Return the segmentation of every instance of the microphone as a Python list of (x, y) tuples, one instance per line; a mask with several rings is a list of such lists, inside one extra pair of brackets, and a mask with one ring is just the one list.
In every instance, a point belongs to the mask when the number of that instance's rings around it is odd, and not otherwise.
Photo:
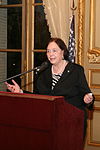
[(40, 65), (42, 66), (39, 66), (35, 68), (33, 68), (37, 71), (35, 72), (40, 72), (44, 70), (48, 67), (48, 62), (46, 62), (48, 61), (44, 62)]
[(4, 80), (0, 81), (0, 84), (7, 81), (11, 79), (13, 79), (17, 77), (25, 74), (33, 71), (36, 71), (36, 74), (44, 70), (48, 67), (48, 62), (43, 62), (41, 65), (41, 66), (36, 67), (25, 72), (23, 72), (19, 74), (13, 76)]

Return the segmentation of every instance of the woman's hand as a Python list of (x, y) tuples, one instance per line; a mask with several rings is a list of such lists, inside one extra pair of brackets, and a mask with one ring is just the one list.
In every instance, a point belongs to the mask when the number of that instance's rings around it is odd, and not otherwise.
[(89, 93), (85, 95), (84, 98), (84, 102), (87, 104), (92, 103), (93, 99), (92, 93)]
[(11, 91), (11, 92), (20, 93), (21, 93), (21, 90), (18, 84), (13, 80), (12, 81), (14, 85), (12, 85), (6, 82), (4, 83), (7, 85), (7, 89)]

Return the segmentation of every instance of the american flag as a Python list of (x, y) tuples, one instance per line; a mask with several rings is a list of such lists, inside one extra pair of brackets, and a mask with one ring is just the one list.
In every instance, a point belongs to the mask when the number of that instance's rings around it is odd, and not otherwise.
[(75, 62), (75, 24), (74, 15), (72, 15), (71, 20), (70, 29), (69, 40), (68, 45), (69, 57), (69, 61), (74, 62)]

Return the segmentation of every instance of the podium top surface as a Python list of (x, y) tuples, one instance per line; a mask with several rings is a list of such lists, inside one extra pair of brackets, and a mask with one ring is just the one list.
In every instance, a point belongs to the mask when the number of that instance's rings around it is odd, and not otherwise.
[(59, 99), (64, 99), (64, 97), (62, 96), (54, 96), (44, 95), (34, 94), (28, 93), (30, 94), (26, 93), (28, 94), (24, 93), (18, 93), (6, 92), (0, 91), (0, 96), (14, 97), (25, 98), (30, 98), (41, 99), (53, 101), (56, 99), (61, 98)]

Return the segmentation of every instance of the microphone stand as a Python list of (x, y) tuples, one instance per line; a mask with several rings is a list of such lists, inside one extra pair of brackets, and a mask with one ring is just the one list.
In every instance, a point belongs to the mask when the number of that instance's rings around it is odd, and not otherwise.
[(42, 71), (48, 67), (48, 62), (44, 62), (41, 64), (42, 65), (34, 68), (35, 69), (31, 69), (27, 71), (13, 76), (4, 80), (0, 81), (0, 84), (9, 80), (17, 77), (22, 75), (36, 70), (36, 74), (41, 71)]
[(17, 77), (25, 74), (33, 71), (36, 70), (38, 71), (38, 67), (33, 68), (35, 69), (31, 69), (25, 72), (15, 75), (4, 80), (0, 81), (0, 84), (9, 80)]

